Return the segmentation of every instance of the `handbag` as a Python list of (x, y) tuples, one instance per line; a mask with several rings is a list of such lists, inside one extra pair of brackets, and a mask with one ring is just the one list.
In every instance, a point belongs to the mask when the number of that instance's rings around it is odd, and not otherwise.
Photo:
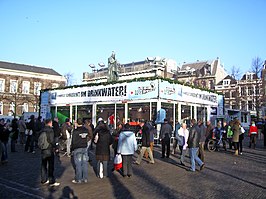
[(114, 159), (114, 169), (116, 170), (120, 170), (122, 167), (122, 158), (121, 154), (116, 154), (115, 158)]

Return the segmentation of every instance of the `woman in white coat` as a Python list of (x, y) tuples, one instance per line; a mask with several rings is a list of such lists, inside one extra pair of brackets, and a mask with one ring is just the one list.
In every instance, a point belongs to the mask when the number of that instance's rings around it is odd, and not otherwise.
[(189, 130), (188, 132), (186, 123), (182, 123), (182, 127), (178, 130), (178, 142), (179, 148), (181, 152), (180, 163), (181, 165), (185, 166), (184, 161), (184, 160), (187, 150), (186, 151), (188, 144), (187, 146), (187, 142), (189, 135)]

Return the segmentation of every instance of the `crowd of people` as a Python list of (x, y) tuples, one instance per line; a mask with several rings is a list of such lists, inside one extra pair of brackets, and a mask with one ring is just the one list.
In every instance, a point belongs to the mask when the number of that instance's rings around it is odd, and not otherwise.
[[(100, 178), (104, 178), (108, 177), (108, 162), (117, 155), (122, 155), (122, 167), (119, 171), (123, 177), (130, 177), (133, 175), (132, 164), (140, 165), (143, 158), (146, 158), (150, 164), (155, 164), (153, 153), (154, 140), (157, 135), (157, 126), (150, 122), (141, 119), (138, 124), (138, 128), (132, 126), (128, 123), (124, 124), (118, 122), (114, 130), (114, 118), (109, 118), (109, 125), (100, 117), (95, 128), (90, 120), (77, 119), (73, 125), (68, 117), (60, 127), (58, 118), (42, 120), (41, 116), (36, 119), (32, 115), (27, 123), (21, 118), (5, 122), (3, 118), (0, 121), (0, 153), (1, 163), (4, 164), (8, 162), (8, 152), (7, 147), (10, 139), (11, 152), (16, 152), (16, 143), (23, 144), (25, 152), (34, 153), (38, 146), (41, 150), (41, 183), (56, 186), (61, 184), (55, 181), (54, 172), (54, 156), (64, 149), (66, 156), (72, 158), (74, 165), (74, 176), (73, 183), (88, 183), (88, 163), (91, 158), (89, 152), (95, 144), (96, 175)], [(232, 120), (229, 124), (219, 121), (214, 128), (209, 120), (205, 126), (202, 120), (191, 119), (189, 124), (177, 122), (174, 129), (166, 118), (161, 126), (158, 138), (162, 146), (161, 158), (169, 158), (171, 154), (170, 145), (171, 136), (174, 138), (172, 154), (176, 154), (178, 148), (180, 152), (180, 165), (185, 166), (185, 157), (188, 153), (191, 165), (188, 171), (195, 172), (197, 163), (201, 171), (205, 166), (205, 153), (206, 143), (211, 139), (216, 140), (216, 149), (218, 152), (222, 146), (224, 150), (227, 150), (227, 142), (230, 149), (234, 149), (234, 154), (238, 155), (243, 153), (243, 149), (242, 142), (244, 138), (244, 130), (237, 119)], [(256, 148), (256, 139), (258, 135), (258, 129), (253, 121), (248, 132), (250, 139), (249, 147)], [(138, 155), (135, 162), (133, 162), (133, 155), (138, 151)], [(113, 157), (111, 157), (111, 145), (114, 152)], [(136, 135), (142, 139), (137, 143)], [(40, 140), (41, 135), (45, 135), (45, 139)]]

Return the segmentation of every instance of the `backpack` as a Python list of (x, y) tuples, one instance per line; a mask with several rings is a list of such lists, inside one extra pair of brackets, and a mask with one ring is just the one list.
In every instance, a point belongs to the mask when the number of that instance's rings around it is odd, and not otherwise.
[(42, 150), (48, 149), (48, 148), (50, 145), (49, 141), (48, 143), (46, 132), (42, 132), (39, 137), (38, 140), (38, 147)]

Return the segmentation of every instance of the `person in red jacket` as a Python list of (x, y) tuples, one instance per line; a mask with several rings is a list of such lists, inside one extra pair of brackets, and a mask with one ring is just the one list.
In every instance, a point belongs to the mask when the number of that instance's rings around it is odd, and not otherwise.
[(250, 138), (249, 148), (251, 148), (252, 142), (254, 145), (254, 150), (256, 146), (256, 138), (258, 134), (258, 128), (256, 126), (254, 121), (253, 120), (249, 130), (249, 134), (248, 134)]

